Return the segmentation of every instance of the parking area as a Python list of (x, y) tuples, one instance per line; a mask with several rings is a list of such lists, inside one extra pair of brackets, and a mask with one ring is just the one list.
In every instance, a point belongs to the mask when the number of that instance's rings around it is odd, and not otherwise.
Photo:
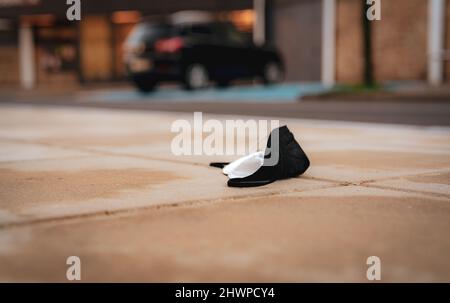
[(85, 92), (79, 92), (77, 95), (80, 100), (88, 99), (92, 101), (111, 103), (128, 101), (133, 102), (201, 102), (227, 103), (237, 101), (247, 103), (297, 103), (304, 95), (312, 95), (326, 92), (328, 89), (321, 84), (312, 82), (310, 83), (291, 83), (279, 84), (268, 86), (252, 84), (233, 86), (225, 89), (211, 88), (193, 91), (187, 91), (176, 85), (166, 86), (159, 87), (156, 91), (148, 93), (143, 93), (139, 92), (133, 87), (122, 87), (115, 90), (113, 85), (107, 89)]

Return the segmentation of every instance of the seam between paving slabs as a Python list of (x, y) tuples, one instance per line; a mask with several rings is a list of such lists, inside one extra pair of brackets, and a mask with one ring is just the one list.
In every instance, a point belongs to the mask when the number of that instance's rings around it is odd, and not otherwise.
[(31, 226), (59, 222), (65, 222), (69, 221), (110, 216), (131, 215), (137, 214), (138, 212), (165, 209), (169, 209), (189, 207), (198, 207), (231, 201), (260, 198), (299, 192), (315, 191), (320, 190), (334, 188), (340, 188), (348, 186), (358, 186), (368, 188), (376, 188), (401, 192), (419, 194), (429, 196), (449, 198), (447, 195), (423, 192), (378, 186), (364, 184), (366, 181), (358, 183), (348, 182), (343, 182), (326, 185), (315, 188), (305, 189), (294, 189), (290, 191), (277, 191), (259, 194), (239, 195), (228, 197), (212, 199), (197, 199), (171, 203), (145, 206), (112, 210), (108, 210), (92, 212), (56, 217), (52, 217), (37, 219), (33, 219), (20, 222), (13, 222), (2, 224), (0, 224), (0, 230), (9, 229), (18, 227)]
[[(184, 164), (197, 167), (202, 167), (209, 168), (205, 163), (187, 161), (164, 158), (148, 156), (112, 151), (99, 150), (94, 148), (74, 147), (54, 144), (48, 143), (37, 143), (45, 146), (54, 147), (64, 148), (70, 150), (77, 151), (81, 151), (89, 153), (93, 155), (98, 155), (118, 157), (127, 157), (145, 160), (161, 161), (166, 162), (180, 164)], [(423, 172), (411, 174), (406, 173), (401, 175), (384, 178), (365, 180), (358, 182), (342, 181), (342, 180), (323, 178), (313, 177), (306, 175), (302, 176), (301, 178), (312, 180), (329, 182), (338, 183), (350, 183), (354, 185), (359, 185), (365, 183), (377, 182), (396, 179), (405, 177), (425, 175), (429, 174), (442, 172), (450, 170), (447, 166), (446, 168), (437, 170), (428, 170)], [(27, 143), (34, 144), (33, 142), (27, 141)]]
[(347, 182), (344, 184), (334, 183), (315, 188), (305, 189), (294, 189), (290, 191), (276, 191), (257, 194), (252, 194), (236, 195), (229, 197), (210, 199), (199, 199), (187, 200), (180, 202), (175, 202), (163, 204), (142, 206), (138, 207), (109, 210), (89, 212), (71, 215), (25, 220), (23, 221), (0, 224), (0, 230), (10, 228), (55, 222), (59, 222), (78, 219), (99, 217), (123, 214), (134, 214), (140, 211), (154, 210), (189, 207), (199, 207), (228, 201), (241, 200), (249, 198), (258, 198), (275, 196), (289, 193), (304, 192), (314, 190), (318, 190), (348, 186)]
[[(30, 159), (23, 160), (5, 161), (0, 163), (11, 163), (27, 161), (48, 160), (64, 160), (66, 159), (90, 157), (94, 155), (99, 155), (128, 157), (146, 160), (161, 161), (180, 164), (185, 164), (198, 167), (198, 166), (207, 167), (204, 163), (195, 162), (178, 160), (163, 158), (147, 156), (117, 152), (113, 152), (88, 148), (83, 148), (47, 143), (37, 143), (27, 140), (0, 137), (0, 140), (6, 140), (23, 143), (51, 147), (55, 147), (75, 151), (81, 151), (89, 153), (90, 155), (71, 156), (60, 158)], [(429, 175), (429, 174), (445, 172), (450, 170), (447, 166), (446, 168), (434, 170), (428, 170), (423, 172), (411, 174), (405, 174), (383, 178), (366, 180), (358, 182), (343, 181), (334, 179), (312, 177), (306, 175), (301, 178), (312, 180), (346, 184), (360, 185), (368, 187), (375, 187), (375, 185), (370, 185), (369, 183), (379, 182), (398, 179), (406, 177)], [(407, 192), (421, 192), (423, 191), (405, 190)], [(387, 189), (397, 189), (393, 187), (385, 187)], [(379, 186), (377, 187), (384, 188), (384, 187)], [(445, 196), (445, 194), (439, 194)], [(430, 193), (428, 192), (422, 192), (425, 193)]]
[(426, 196), (433, 196), (442, 198), (442, 195), (437, 194), (435, 195), (428, 193), (416, 192), (399, 189), (374, 186), (369, 186), (362, 184), (357, 184), (349, 182), (338, 183), (307, 189), (296, 189), (289, 191), (276, 191), (262, 194), (244, 195), (237, 195), (230, 197), (211, 199), (203, 199), (189, 200), (181, 202), (176, 202), (164, 204), (143, 206), (140, 207), (101, 211), (56, 217), (52, 217), (30, 220), (19, 222), (13, 222), (4, 224), (0, 224), (0, 230), (9, 230), (15, 228), (48, 224), (63, 223), (69, 223), (79, 221), (86, 219), (106, 218), (111, 216), (120, 217), (130, 217), (141, 212), (183, 208), (207, 206), (222, 203), (236, 201), (247, 199), (255, 199), (265, 197), (281, 196), (287, 194), (315, 191), (333, 188), (340, 188), (350, 186), (358, 186), (368, 188), (378, 188), (380, 189), (419, 194)]
[(354, 185), (357, 185), (367, 187), (375, 188), (392, 190), (411, 193), (417, 193), (439, 197), (450, 198), (450, 194), (439, 193), (427, 191), (410, 189), (404, 188), (400, 188), (387, 185), (372, 184), (374, 183), (392, 180), (396, 180), (411, 177), (425, 176), (435, 174), (437, 174), (450, 171), (450, 168), (447, 167), (442, 169), (432, 170), (425, 172), (414, 174), (409, 174), (400, 176), (383, 178), (379, 179), (365, 180)]
[[(161, 161), (166, 162), (181, 164), (185, 164), (193, 166), (197, 166), (207, 167), (204, 163), (187, 161), (156, 157), (132, 154), (115, 151), (111, 151), (99, 150), (94, 148), (82, 147), (78, 147), (49, 143), (41, 142), (37, 143), (30, 140), (10, 138), (0, 137), (0, 140), (6, 140), (23, 143), (29, 144), (40, 145), (50, 147), (55, 147), (75, 151), (81, 151), (86, 152), (97, 155), (116, 156), (128, 157), (147, 160)], [(364, 180), (359, 182), (347, 182), (356, 185), (360, 185), (368, 183), (397, 179), (405, 177), (418, 176), (449, 171), (450, 167), (446, 167), (446, 168), (434, 170), (428, 170), (423, 172), (410, 174), (406, 173), (401, 175), (377, 179)], [(341, 183), (344, 181), (333, 179), (312, 177), (308, 176), (301, 176), (304, 178), (313, 180), (331, 182), (337, 183)], [(10, 161), (13, 162), (18, 162), (22, 160), (18, 160), (16, 161)], [(57, 158), (60, 159), (66, 159), (64, 158)], [(87, 154), (86, 157), (90, 157)], [(78, 157), (84, 157), (83, 155)]]
[(79, 147), (63, 145), (56, 144), (43, 142), (35, 142), (31, 140), (11, 138), (0, 137), (0, 140), (16, 142), (24, 144), (39, 145), (48, 147), (59, 148), (72, 151), (76, 151), (80, 152), (80, 151), (98, 155), (117, 156), (123, 156), (141, 159), (169, 162), (173, 163), (182, 164), (186, 164), (194, 166), (205, 166), (205, 164), (197, 162), (186, 161), (155, 157), (131, 154), (120, 152), (114, 152), (85, 147)]
[[(408, 189), (402, 189), (384, 186), (373, 185), (369, 183), (397, 179), (404, 177), (411, 176), (417, 176), (430, 174), (435, 172), (445, 171), (449, 169), (447, 168), (435, 171), (430, 171), (414, 174), (407, 174), (400, 176), (395, 176), (386, 178), (367, 180), (359, 182), (352, 182), (306, 176), (301, 177), (308, 180), (324, 181), (333, 184), (312, 189), (305, 189), (301, 190), (295, 189), (291, 191), (277, 191), (256, 195), (239, 195), (227, 198), (211, 199), (190, 200), (186, 201), (164, 204), (114, 210), (108, 211), (109, 210), (67, 216), (53, 217), (0, 224), (0, 229), (45, 223), (101, 216), (110, 215), (131, 213), (139, 211), (166, 208), (196, 206), (200, 206), (225, 201), (229, 201), (248, 198), (254, 198), (277, 195), (285, 193), (302, 192), (310, 190), (317, 190), (336, 187), (343, 187), (352, 185), (370, 188), (376, 188), (411, 193), (418, 193), (432, 196), (449, 198), (449, 196), (444, 194), (410, 190)], [(46, 143), (36, 143), (32, 141), (10, 138), (0, 138), (1, 139), (29, 144), (40, 145), (87, 152), (98, 155), (117, 156), (136, 158), (147, 160), (152, 160), (176, 163), (186, 164), (194, 166), (205, 166), (205, 164), (185, 161), (136, 155), (117, 152), (112, 152), (104, 151), (88, 148), (82, 148)], [(69, 158), (82, 158), (91, 157), (92, 155), (77, 156), (62, 158), (52, 158), (48, 160), (63, 160)], [(28, 160), (22, 160), (3, 162), (4, 163), (12, 162), (35, 161), (37, 159), (30, 159)]]
[(64, 160), (76, 159), (91, 158), (95, 156), (95, 157), (99, 156), (97, 155), (91, 154), (93, 155), (88, 155), (70, 156), (54, 158), (38, 158), (32, 159), (14, 160), (4, 161), (0, 161), (0, 169), (2, 165), (5, 165), (19, 163), (27, 162), (42, 161)]
[(405, 178), (406, 177), (411, 177), (424, 176), (429, 175), (442, 173), (446, 172), (450, 172), (450, 167), (444, 167), (446, 168), (433, 169), (429, 169), (426, 171), (418, 173), (408, 174), (404, 174), (396, 176), (391, 176), (389, 177), (376, 179), (366, 180), (360, 182), (361, 184), (384, 181), (388, 180)]
[[(115, 151), (111, 151), (99, 150), (94, 148), (82, 147), (75, 147), (42, 142), (36, 143), (30, 140), (14, 139), (9, 138), (6, 140), (23, 143), (27, 144), (40, 145), (48, 147), (52, 147), (61, 148), (73, 151), (79, 151), (86, 152), (93, 155), (86, 155), (86, 157), (97, 155), (109, 156), (118, 157), (127, 157), (145, 160), (162, 161), (171, 163), (191, 165), (191, 166), (208, 168), (209, 166), (203, 163), (197, 162), (179, 160), (164, 158), (148, 156), (132, 154)], [(337, 183), (341, 183), (343, 181), (333, 179), (319, 178), (307, 176), (302, 176), (302, 178), (313, 180), (329, 182)], [(19, 160), (11, 162), (19, 162)], [(0, 138), (0, 140), (4, 138)]]
[(427, 195), (437, 197), (446, 198), (450, 199), (450, 195), (441, 193), (437, 193), (425, 191), (416, 190), (408, 189), (404, 189), (387, 186), (378, 185), (366, 184), (362, 183), (364, 184), (359, 184), (359, 186), (370, 188), (375, 188), (387, 190), (391, 190), (400, 192), (411, 193)]

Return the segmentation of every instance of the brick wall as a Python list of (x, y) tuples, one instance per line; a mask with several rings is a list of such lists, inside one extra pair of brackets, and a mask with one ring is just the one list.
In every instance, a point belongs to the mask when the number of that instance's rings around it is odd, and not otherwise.
[(336, 76), (337, 82), (346, 83), (360, 83), (363, 77), (363, 66), (364, 62), (363, 53), (361, 15), (362, 7), (361, 9), (362, 2), (357, 0), (338, 0), (336, 4)]
[(113, 57), (111, 43), (111, 28), (107, 16), (95, 15), (89, 16), (83, 16), (81, 23), (80, 24), (80, 46), (81, 66), (84, 80), (88, 81), (111, 80), (113, 73)]
[[(395, 80), (426, 80), (427, 74), (427, 16), (428, 0), (382, 0), (382, 20), (372, 22), (373, 30), (372, 34), (373, 50), (373, 59), (375, 79), (379, 82)], [(337, 9), (336, 76), (338, 82), (355, 83), (361, 82), (363, 74), (363, 57), (361, 20), (362, 8), (362, 0), (337, 0)]]
[(428, 1), (424, 0), (384, 0), (382, 3), (382, 20), (373, 22), (373, 43), (375, 74), (376, 81), (397, 80), (427, 80), (427, 29)]
[(19, 80), (20, 82), (19, 73), (19, 67), (18, 48), (15, 46), (11, 46), (0, 46), (0, 87), (10, 88), (14, 88), (19, 86)]
[[(450, 56), (450, 0), (446, 0), (446, 19), (445, 48), (449, 53)], [(448, 61), (445, 61), (444, 70), (444, 76), (447, 83), (450, 83), (450, 60), (446, 60)]]

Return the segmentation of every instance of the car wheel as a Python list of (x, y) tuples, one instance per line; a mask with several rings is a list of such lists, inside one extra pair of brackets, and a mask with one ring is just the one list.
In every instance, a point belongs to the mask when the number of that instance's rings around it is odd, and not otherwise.
[(282, 66), (277, 62), (268, 62), (264, 67), (263, 72), (263, 76), (262, 74), (264, 84), (268, 85), (282, 82), (284, 77), (284, 72)]
[(140, 77), (134, 77), (133, 79), (135, 84), (139, 91), (144, 92), (149, 92), (154, 91), (156, 85), (156, 81), (153, 80), (148, 78), (149, 77), (138, 76)]
[(201, 89), (206, 88), (209, 84), (210, 81), (209, 74), (205, 66), (201, 64), (196, 63), (190, 65), (186, 68), (184, 80), (185, 88), (189, 90), (194, 89)]

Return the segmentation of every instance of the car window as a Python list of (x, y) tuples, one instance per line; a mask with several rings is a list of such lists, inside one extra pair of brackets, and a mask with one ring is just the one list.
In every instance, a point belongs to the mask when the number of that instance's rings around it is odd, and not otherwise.
[(197, 25), (193, 25), (185, 26), (180, 29), (180, 34), (186, 36), (190, 35), (199, 36), (210, 36), (212, 35), (214, 31), (212, 27), (210, 25), (206, 24), (201, 24)]
[(210, 26), (202, 25), (195, 25), (191, 27), (191, 33), (193, 34), (210, 35), (213, 33), (212, 29)]
[(171, 26), (166, 24), (150, 24), (142, 23), (137, 25), (136, 25), (130, 33), (126, 41), (126, 45), (134, 46), (143, 42), (147, 43), (152, 42), (162, 37), (169, 36), (173, 30)]
[(248, 44), (248, 37), (243, 33), (237, 30), (232, 24), (226, 23), (220, 26), (222, 30), (221, 30), (223, 37), (227, 43), (229, 43), (235, 45), (244, 46)]

